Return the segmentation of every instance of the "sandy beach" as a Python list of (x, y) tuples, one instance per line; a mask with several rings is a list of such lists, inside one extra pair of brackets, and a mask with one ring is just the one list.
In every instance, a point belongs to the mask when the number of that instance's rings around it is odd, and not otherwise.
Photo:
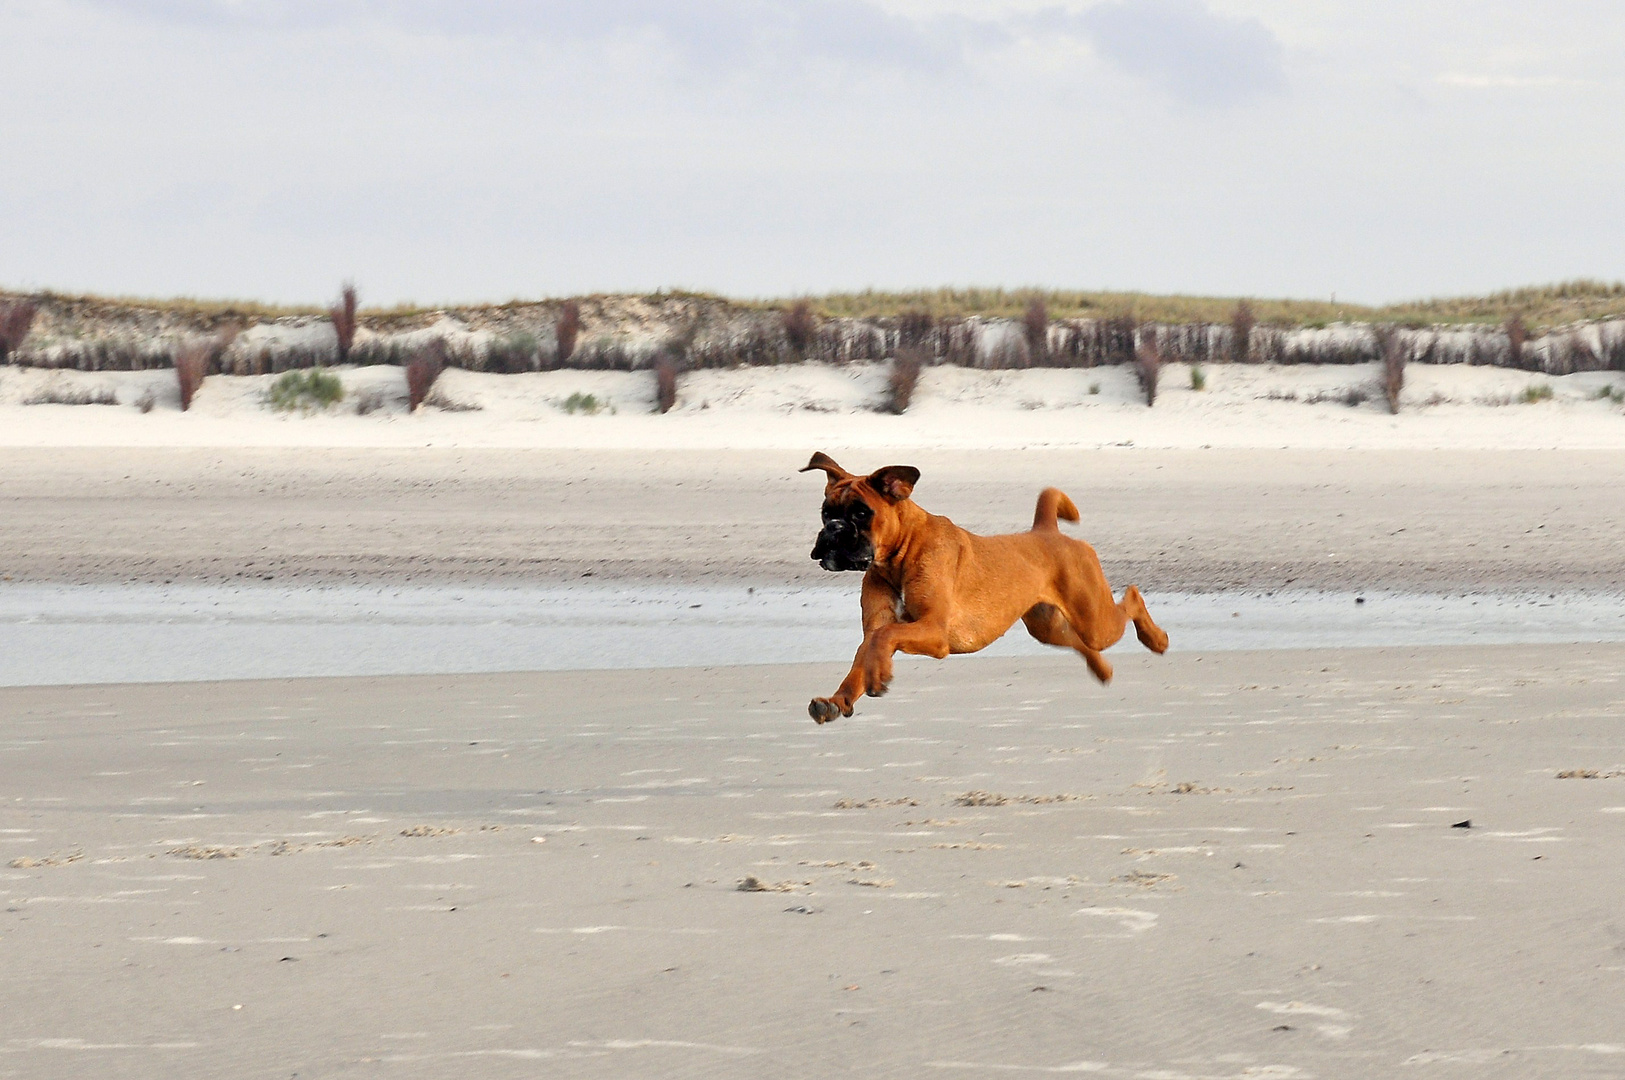
[[(727, 581), (754, 585), (829, 584), (831, 578), (807, 558), (818, 521), (819, 481), (797, 472), (812, 449), (755, 451), (425, 450), (278, 448), (0, 448), (0, 571), (16, 580), (67, 582), (628, 581)], [(1156, 591), (1234, 589), (1389, 589), (1431, 592), (1538, 589), (1618, 590), (1624, 582), (1625, 454), (1604, 450), (1134, 450), (844, 449), (833, 441), (821, 444), (854, 470), (905, 460), (923, 470), (916, 501), (978, 532), (1016, 531), (1029, 525), (1037, 491), (1054, 484), (1071, 493), (1085, 516), (1076, 533), (1097, 546), (1111, 581)]]
[(1619, 244), (1622, 9), (1602, 5), (1300, 4), (1213, 0), (441, 3), (1, 2), (0, 242), (0, 1080), (944, 1080), (1083, 1075), (1122, 1080), (1625, 1080), (1625, 264)]
[[(0, 689), (0, 880), (3, 884), (0, 1076), (738, 1076), (1094, 1074), (1127, 1077), (1620, 1076), (1625, 955), (1617, 914), (1625, 807), (1624, 644), (1173, 651), (1113, 650), (1117, 680), (1101, 689), (1071, 656), (901, 660), (894, 692), (827, 730), (812, 727), (804, 703), (839, 679), (836, 663)], [(857, 589), (807, 560), (820, 489), (791, 450), (69, 446), (0, 449), (0, 547), (8, 591), (355, 587), (646, 590), (762, 590)], [(1438, 596), (1585, 595), (1606, 612), (1623, 580), (1619, 454), (1599, 447), (1516, 451), (1467, 448), (839, 448), (854, 469), (907, 459), (924, 470), (918, 501), (981, 531), (1021, 528), (1042, 485), (1068, 489), (1114, 583), (1176, 593)], [(764, 622), (774, 660), (824, 650), (831, 630)], [(153, 636), (121, 643), (131, 658), (172, 639)]]
[(1091, 1074), (1126, 1077), (1618, 1077), (1625, 948), (1618, 919), (1625, 785), (1620, 646), (1116, 656), (1118, 680), (1103, 691), (1069, 658), (904, 663), (893, 694), (827, 730), (797, 720), (805, 698), (838, 677), (836, 666), (0, 691), (8, 778), (0, 844), (6, 858), (0, 1070), (11, 1076), (742, 1076)]

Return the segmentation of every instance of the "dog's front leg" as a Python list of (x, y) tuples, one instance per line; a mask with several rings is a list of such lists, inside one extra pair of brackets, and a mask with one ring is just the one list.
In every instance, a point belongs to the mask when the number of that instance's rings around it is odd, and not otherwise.
[(895, 587), (871, 568), (864, 576), (861, 598), (864, 639), (855, 656), (853, 664), (838, 690), (830, 698), (814, 698), (809, 705), (809, 715), (821, 725), (839, 716), (851, 717), (856, 700), (867, 693), (874, 696), (882, 694), (890, 677), (889, 653), (882, 680), (871, 680), (868, 676), (870, 666), (867, 661), (877, 632), (896, 623), (899, 617), (900, 595)]
[(898, 651), (941, 659), (946, 658), (951, 651), (946, 624), (943, 620), (927, 616), (912, 622), (897, 622), (878, 629), (868, 637), (858, 659), (863, 668), (863, 676), (869, 693), (877, 697), (884, 693), (892, 678), (894, 654)]
[(858, 650), (852, 666), (836, 692), (829, 698), (814, 698), (809, 704), (809, 715), (820, 725), (840, 717), (851, 717), (857, 699), (870, 690), (866, 675), (866, 658), (870, 651), (873, 634), (866, 634), (864, 641)]
[(838, 691), (830, 698), (816, 698), (809, 704), (809, 713), (820, 725), (841, 716), (850, 716), (856, 700), (863, 695), (882, 696), (891, 680), (893, 655), (899, 651), (941, 659), (947, 657), (951, 650), (945, 624), (935, 620), (912, 622), (894, 622), (877, 628), (868, 634), (855, 657), (853, 665)]

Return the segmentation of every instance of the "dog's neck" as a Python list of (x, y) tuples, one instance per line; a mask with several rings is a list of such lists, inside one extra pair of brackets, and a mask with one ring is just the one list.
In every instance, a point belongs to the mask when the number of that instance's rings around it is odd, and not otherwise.
[(902, 585), (901, 576), (904, 568), (915, 560), (916, 553), (912, 551), (912, 546), (922, 534), (921, 527), (932, 516), (911, 500), (905, 499), (893, 505), (893, 509), (898, 519), (898, 539), (884, 550), (876, 549), (872, 567), (884, 578), (900, 589)]

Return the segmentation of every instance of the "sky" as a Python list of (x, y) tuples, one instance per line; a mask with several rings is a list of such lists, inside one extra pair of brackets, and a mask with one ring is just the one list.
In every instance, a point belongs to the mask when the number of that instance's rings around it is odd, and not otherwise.
[(753, 297), (953, 285), (993, 285), (1393, 301), (1584, 277), (1625, 279), (1625, 6), (1614, 0), (1088, 0), (591, 0), (0, 0), (0, 288), (322, 303), (353, 278), (366, 304), (435, 303), (682, 288)]

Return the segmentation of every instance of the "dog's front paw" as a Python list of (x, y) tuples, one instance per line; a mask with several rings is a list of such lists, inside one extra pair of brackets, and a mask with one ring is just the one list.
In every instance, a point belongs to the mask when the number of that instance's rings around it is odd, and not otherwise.
[[(835, 702), (826, 698), (813, 698), (809, 704), (808, 711), (811, 718), (821, 725), (832, 721), (843, 714), (842, 710)], [(844, 714), (850, 716), (849, 712)]]

